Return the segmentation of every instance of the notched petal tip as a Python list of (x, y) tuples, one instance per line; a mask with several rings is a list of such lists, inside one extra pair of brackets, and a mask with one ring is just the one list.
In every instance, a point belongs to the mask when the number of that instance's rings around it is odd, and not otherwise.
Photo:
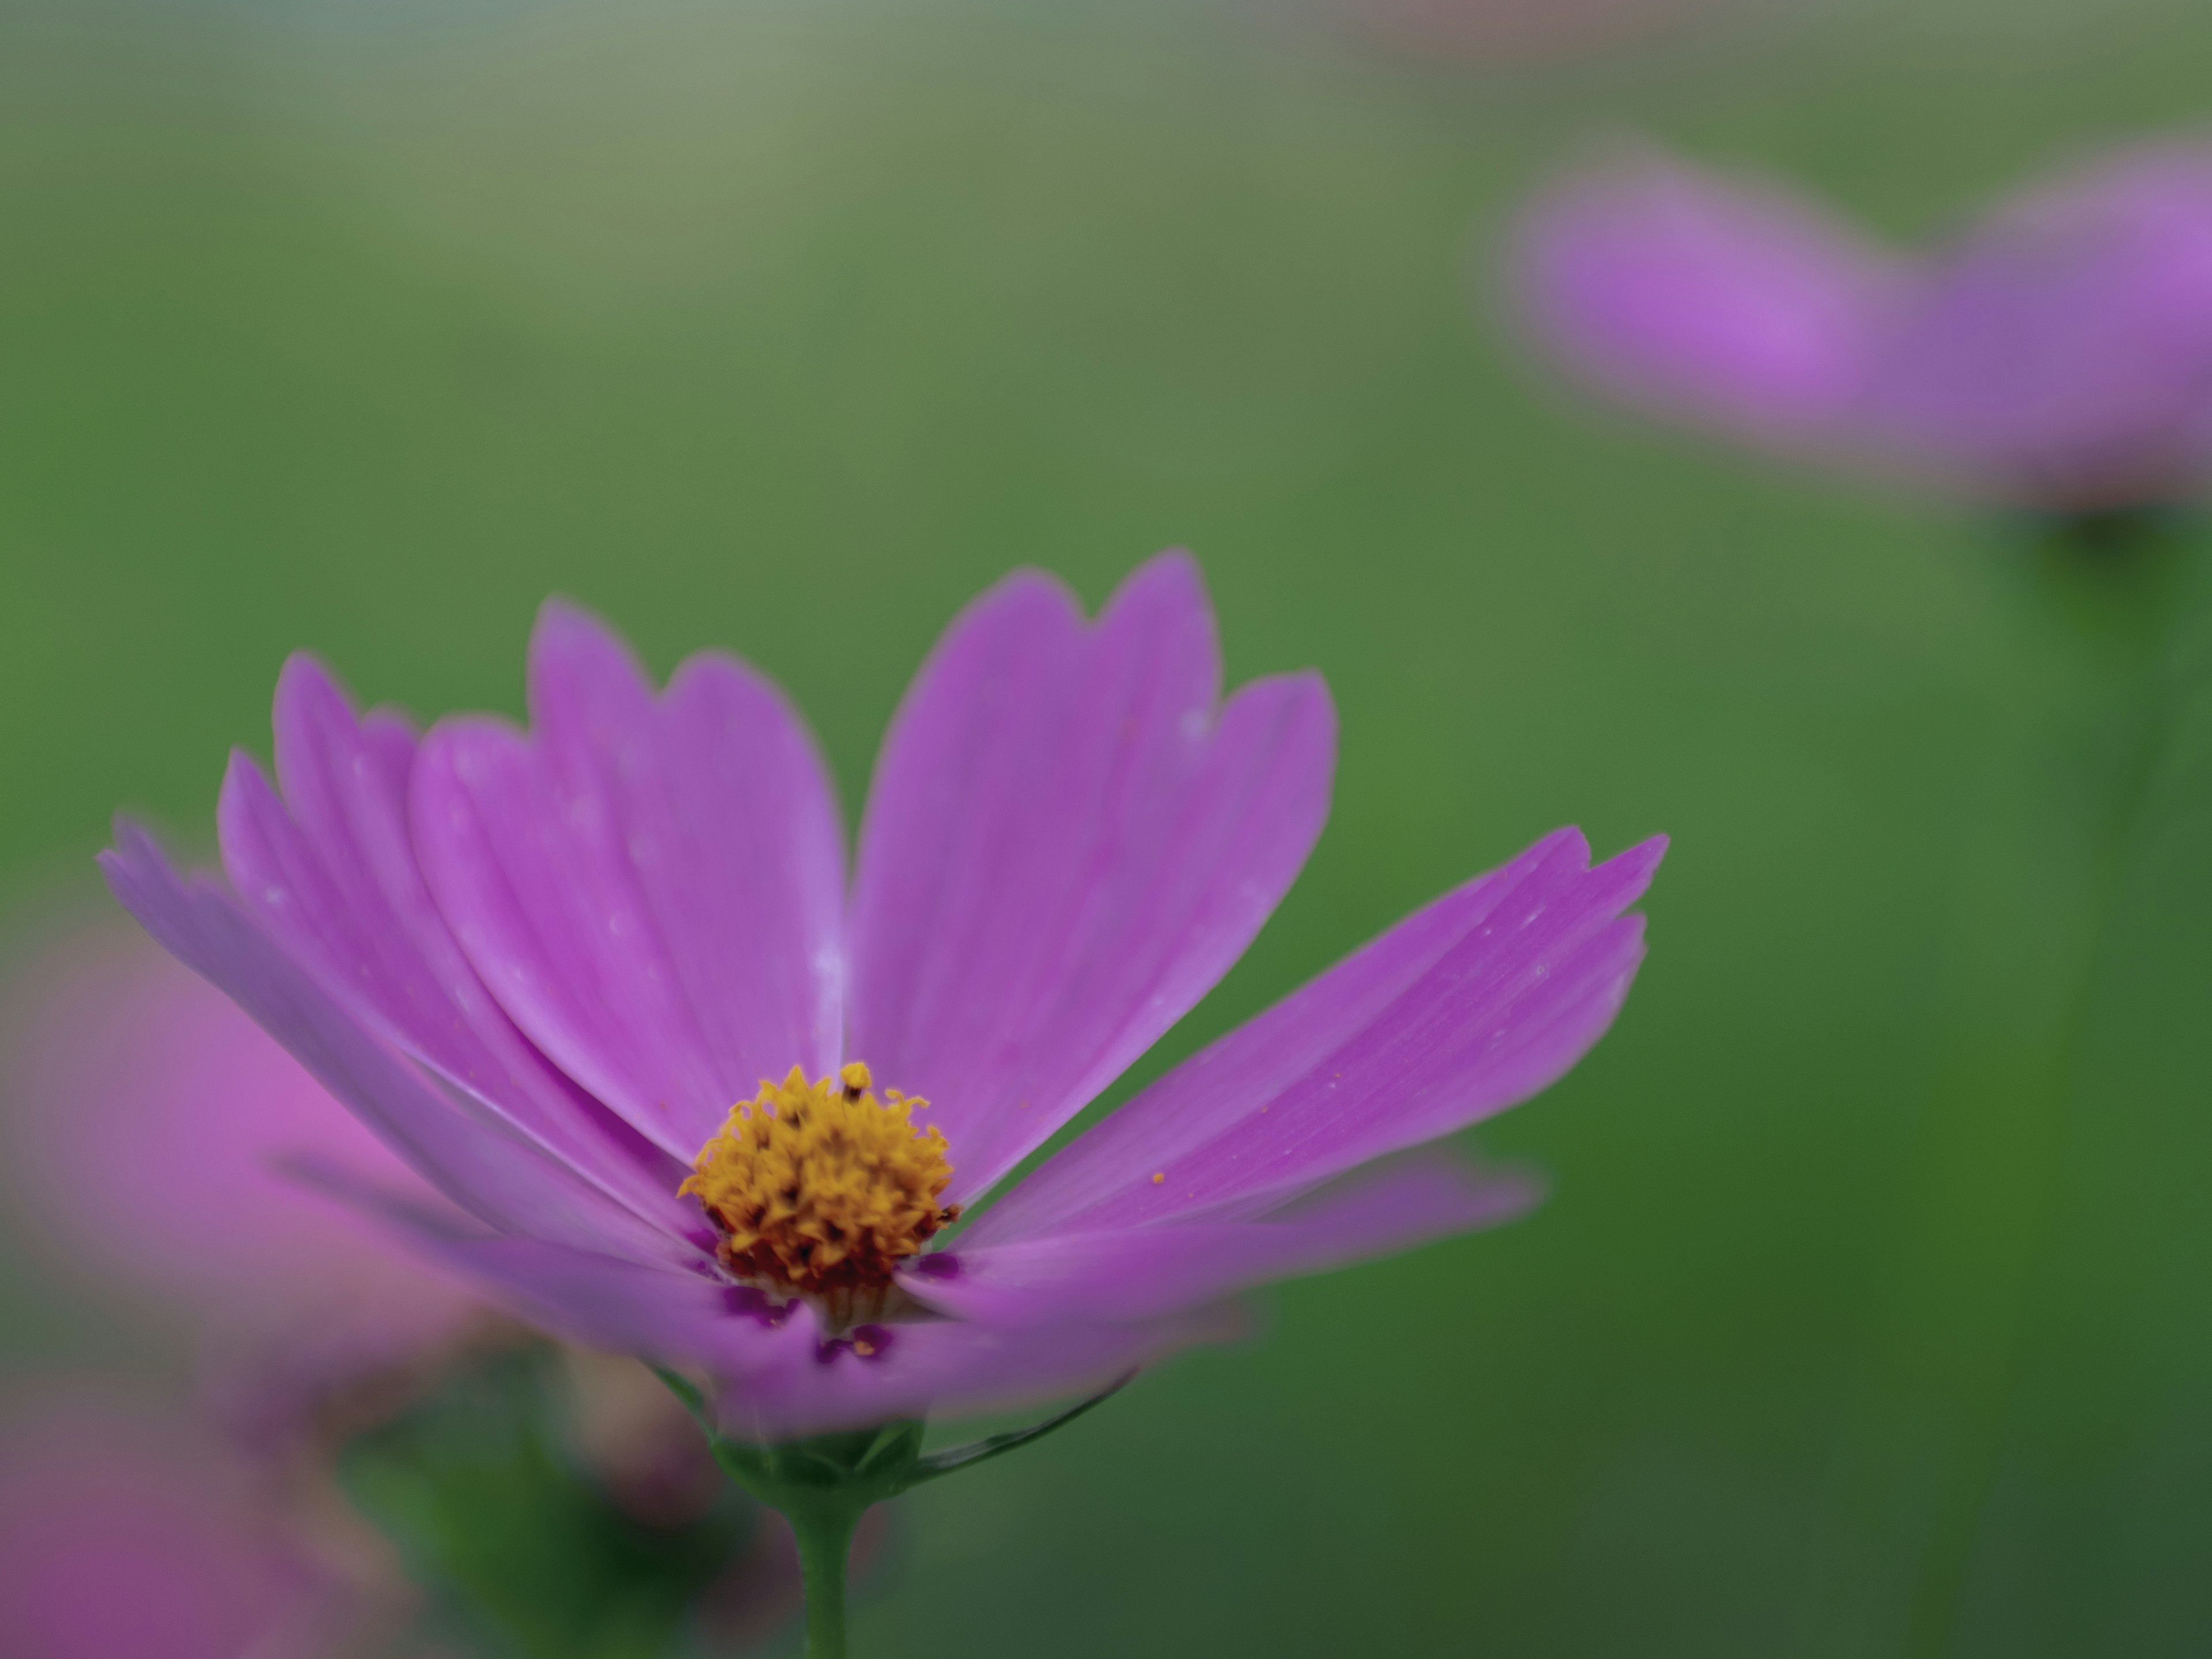
[(218, 799), (228, 796), (235, 792), (256, 787), (273, 790), (274, 785), (269, 778), (258, 756), (243, 744), (233, 746), (228, 753)]
[(1469, 886), (1510, 872), (1532, 870), (1563, 854), (1571, 859), (1577, 868), (1587, 872), (1595, 862), (1589, 842), (1578, 825), (1563, 825), (1544, 834), (1508, 861), (1472, 879)]
[(1115, 588), (1091, 626), (1099, 635), (1151, 640), (1178, 654), (1188, 653), (1208, 665), (1209, 702), (1219, 703), (1221, 685), (1218, 625), (1211, 598), (1195, 559), (1181, 549), (1170, 549), (1140, 563)]
[(117, 818), (112, 832), (115, 844), (100, 850), (94, 859), (113, 896), (127, 908), (131, 908), (124, 889), (142, 878), (145, 854), (137, 843), (141, 832), (131, 820)]
[(1334, 754), (1340, 723), (1332, 690), (1322, 670), (1310, 666), (1256, 678), (1240, 687), (1229, 702), (1251, 696), (1259, 688), (1271, 688), (1270, 695), (1279, 698), (1286, 712), (1322, 724), (1325, 738)]
[(1569, 850), (1581, 869), (1589, 876), (1608, 878), (1607, 884), (1593, 890), (1613, 902), (1618, 910), (1635, 902), (1646, 892), (1671, 843), (1666, 834), (1653, 835), (1601, 861), (1595, 858), (1589, 839), (1579, 826), (1566, 825), (1541, 836), (1512, 862), (1516, 866), (1529, 866)]
[(216, 824), (219, 843), (228, 843), (236, 832), (246, 827), (252, 815), (264, 810), (285, 811), (275, 781), (270, 779), (259, 757), (241, 745), (230, 750), (218, 794)]
[(1632, 903), (1644, 894), (1669, 849), (1672, 837), (1660, 833), (1632, 845), (1607, 860), (1600, 868), (1610, 870), (1633, 882), (1632, 890), (1621, 901), (1623, 904)]
[(350, 743), (361, 727), (380, 715), (387, 720), (405, 720), (398, 710), (380, 707), (364, 717), (361, 705), (343, 678), (313, 653), (296, 650), (286, 659), (274, 693), (272, 718), (279, 776), (286, 771), (289, 751)]
[(1214, 611), (1201, 568), (1194, 555), (1181, 546), (1170, 546), (1140, 562), (1119, 583), (1101, 612), (1102, 620), (1122, 607), (1152, 602), (1204, 614), (1210, 624)]
[(979, 632), (1006, 629), (1020, 631), (1040, 629), (1060, 634), (1074, 634), (1085, 627), (1085, 613), (1079, 595), (1056, 574), (1036, 567), (1023, 566), (1014, 569), (961, 608), (935, 642), (908, 691), (908, 702), (934, 669), (956, 654), (960, 643)]
[(1309, 851), (1331, 806), (1339, 749), (1340, 723), (1332, 693), (1319, 670), (1308, 669), (1258, 678), (1243, 684), (1217, 708), (1206, 735), (1207, 740), (1237, 748), (1261, 736), (1273, 752), (1284, 786), (1317, 815), (1307, 838)]
[[(125, 813), (117, 813), (111, 821), (113, 845), (95, 855), (113, 890), (118, 879), (139, 887), (150, 882), (180, 889), (189, 884), (217, 885), (210, 872), (199, 871), (182, 874), (160, 837), (153, 830)], [(137, 915), (137, 907), (119, 890), (115, 896)]]
[(250, 890), (253, 884), (242, 872), (250, 866), (266, 866), (270, 861), (258, 855), (265, 850), (267, 824), (289, 819), (288, 808), (256, 756), (241, 747), (231, 750), (219, 791), (216, 819), (218, 846), (227, 875), (240, 891)]
[(533, 624), (526, 653), (526, 675), (533, 726), (545, 722), (547, 694), (571, 689), (567, 683), (581, 675), (603, 689), (609, 684), (650, 698), (655, 684), (626, 638), (605, 618), (557, 593), (543, 601)]
[(541, 639), (551, 643), (569, 637), (603, 639), (614, 635), (615, 630), (594, 611), (565, 594), (552, 592), (543, 600), (534, 616), (532, 634), (533, 643)]
[(289, 653), (281, 667), (272, 701), (280, 722), (288, 709), (296, 709), (304, 714), (341, 712), (349, 723), (356, 718), (357, 705), (343, 680), (315, 653), (301, 648)]

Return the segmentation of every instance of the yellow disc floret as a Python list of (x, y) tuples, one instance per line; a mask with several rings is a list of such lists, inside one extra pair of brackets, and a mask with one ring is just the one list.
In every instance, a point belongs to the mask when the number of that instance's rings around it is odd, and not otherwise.
[(917, 1127), (911, 1115), (929, 1103), (889, 1089), (877, 1099), (868, 1067), (856, 1061), (833, 1077), (810, 1081), (796, 1066), (780, 1084), (764, 1080), (756, 1098), (736, 1105), (721, 1131), (702, 1149), (679, 1192), (696, 1195), (722, 1237), (717, 1255), (736, 1276), (748, 1283), (842, 1305), (879, 1300), (891, 1285), (893, 1270), (959, 1212), (938, 1202), (952, 1173), (942, 1131)]

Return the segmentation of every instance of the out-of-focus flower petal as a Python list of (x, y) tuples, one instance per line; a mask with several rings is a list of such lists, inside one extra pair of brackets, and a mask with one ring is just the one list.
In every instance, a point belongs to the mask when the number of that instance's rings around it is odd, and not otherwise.
[(2156, 504), (2201, 490), (2212, 467), (2212, 144), (2179, 140), (2139, 147), (2075, 169), (2002, 202), (1956, 245), (1903, 267), (1799, 200), (1671, 161), (1649, 161), (1570, 179), (1539, 200), (1517, 243), (1521, 304), (1544, 343), (1589, 382), (1656, 413), (1715, 427), (1747, 443), (1814, 452), (1835, 463), (1960, 494), (2070, 515)]
[(642, 1216), (669, 1231), (696, 1223), (674, 1194), (685, 1170), (577, 1087), (532, 1047), (486, 991), (435, 909), (416, 860), (407, 820), (406, 790), (416, 743), (404, 723), (387, 713), (358, 720), (346, 696), (313, 659), (296, 655), (285, 665), (275, 702), (276, 752), (282, 800), (249, 757), (234, 755), (218, 811), (225, 865), (237, 893), (291, 956), (318, 969), (327, 988), (372, 1028), (483, 1102)]
[(1520, 1173), (1481, 1171), (1451, 1158), (1431, 1157), (1348, 1177), (1265, 1221), (1172, 1224), (1077, 1233), (1054, 1232), (981, 1249), (958, 1249), (909, 1264), (901, 1280), (918, 1299), (955, 1316), (995, 1326), (1017, 1326), (1075, 1320), (1127, 1321), (1153, 1318), (1270, 1281), (1311, 1274), (1515, 1218), (1539, 1200), (1540, 1185)]
[(1926, 287), (1881, 351), (1869, 394), (1868, 417), (1900, 459), (1989, 494), (2066, 510), (2088, 510), (2167, 497), (2188, 489), (2212, 459), (2212, 148), (2178, 144), (2151, 147), (2076, 171), (2008, 201), (1931, 270)]
[[(373, 1269), (390, 1267), (390, 1257), (362, 1251), (360, 1228), (270, 1166), (275, 1152), (313, 1150), (397, 1183), (415, 1179), (404, 1165), (221, 993), (139, 935), (107, 927), (41, 952), (11, 984), (5, 1058), (18, 1107), (5, 1127), (11, 1194), (57, 1247), (118, 1291), (141, 1287), (163, 1304), (181, 1297), (199, 1309), (339, 1291), (338, 1301), (352, 1302)], [(428, 1287), (440, 1283), (402, 1267), (403, 1277)]]
[[(724, 1497), (728, 1484), (688, 1410), (653, 1373), (633, 1358), (617, 1352), (571, 1346), (561, 1350), (568, 1431), (575, 1449), (614, 1504), (634, 1520), (663, 1529), (684, 1526), (706, 1517)], [(799, 1582), (794, 1561), (784, 1598), (795, 1608)]]
[(11, 1401), (9, 1431), (0, 1443), (0, 1650), (13, 1659), (310, 1659), (325, 1585), (243, 1497), (237, 1477), (182, 1424), (149, 1419), (106, 1404), (81, 1386), (68, 1403), (28, 1407)]
[(544, 608), (530, 647), (531, 734), (483, 718), (444, 721), (425, 740), (414, 769), (411, 805), (415, 841), (440, 908), (494, 995), (537, 1045), (575, 1080), (672, 1154), (689, 1163), (738, 1101), (796, 1064), (823, 1075), (839, 1062), (843, 985), (842, 840), (834, 799), (810, 736), (778, 691), (740, 662), (714, 653), (690, 658), (658, 699), (624, 646), (593, 619), (556, 601)]
[(1048, 1233), (1091, 1231), (1184, 1219), (1224, 1220), (1260, 1216), (1361, 1163), (1440, 1137), (1538, 1092), (1568, 1070), (1612, 1024), (1642, 958), (1642, 917), (1620, 914), (1645, 890), (1665, 844), (1650, 841), (1592, 869), (1580, 833), (1565, 830), (1419, 912), (1260, 1017), (1187, 1061), (1047, 1163), (977, 1222), (961, 1243), (972, 1250)]
[(173, 955), (216, 985), (300, 1060), (315, 1078), (447, 1199), (501, 1230), (522, 1236), (585, 1244), (665, 1262), (698, 1259), (695, 1245), (647, 1224), (535, 1144), (374, 1036), (241, 911), (231, 896), (205, 880), (180, 879), (145, 832), (121, 821), (115, 849), (101, 855), (101, 865), (117, 899)]
[(1887, 256), (1803, 202), (1770, 186), (1723, 179), (1663, 160), (1646, 160), (1571, 176), (1540, 199), (1521, 225), (1516, 251), (1519, 304), (1542, 340), (1587, 382), (1654, 413), (1702, 422), (1762, 445), (1834, 441), (1856, 411), (1875, 342), (1898, 299), (1900, 277)]
[(1034, 573), (1011, 577), (957, 620), (917, 678), (887, 738), (868, 804), (854, 908), (851, 1049), (886, 1085), (928, 1097), (952, 1150), (954, 1200), (983, 1191), (1087, 1103), (1200, 998), (1244, 950), (1297, 873), (1326, 817), (1334, 761), (1334, 713), (1316, 676), (1261, 679), (1219, 705), (1220, 670), (1212, 611), (1193, 562), (1176, 552), (1152, 561), (1125, 584), (1093, 626), (1060, 584)]
[(410, 1170), (225, 996), (133, 931), (103, 926), (39, 951), (9, 985), (9, 1020), (0, 1048), (14, 1108), (3, 1126), (9, 1195), (61, 1272), (106, 1301), (147, 1316), (186, 1316), (204, 1334), (203, 1364), (223, 1413), (234, 1428), (284, 1432), (327, 1388), (403, 1365), (453, 1340), (481, 1315), (481, 1304), (448, 1279), (372, 1243), (357, 1222), (272, 1167), (276, 1154), (310, 1152), (431, 1198)]

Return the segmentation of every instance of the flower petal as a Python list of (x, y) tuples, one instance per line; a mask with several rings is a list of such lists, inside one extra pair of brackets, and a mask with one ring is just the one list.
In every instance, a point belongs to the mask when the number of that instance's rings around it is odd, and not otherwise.
[(502, 1231), (600, 1249), (648, 1261), (700, 1259), (696, 1249), (642, 1219), (465, 1094), (450, 1089), (370, 1032), (218, 888), (205, 880), (181, 880), (146, 833), (125, 821), (118, 821), (116, 849), (102, 854), (100, 862), (114, 895), (170, 952), (222, 989), (403, 1158), (454, 1203)]
[(556, 602), (541, 611), (530, 656), (531, 735), (485, 718), (441, 721), (422, 744), (410, 784), (414, 837), (437, 904), (493, 995), (553, 1062), (666, 1151), (688, 1163), (737, 1102), (797, 1063), (820, 1075), (841, 1059), (842, 859), (836, 809), (812, 742), (778, 691), (736, 659), (706, 653), (687, 660), (659, 699), (621, 642), (598, 622)]
[(1249, 1324), (1240, 1309), (1219, 1304), (1169, 1319), (1131, 1323), (1089, 1322), (996, 1328), (951, 1319), (864, 1328), (850, 1340), (826, 1342), (796, 1318), (784, 1326), (774, 1360), (742, 1376), (722, 1379), (716, 1391), (719, 1421), (724, 1433), (756, 1441), (770, 1441), (926, 1416), (957, 1417), (1025, 1407), (1052, 1399), (1095, 1392), (1184, 1346), (1234, 1340)]
[(1638, 406), (1705, 422), (1761, 443), (1832, 436), (1850, 414), (1899, 279), (1887, 255), (1783, 191), (1724, 178), (1662, 159), (1644, 159), (1569, 179), (1540, 202), (1522, 226), (1516, 251), (1522, 307), (1545, 342), (1586, 380)]
[(2042, 183), (2002, 205), (1938, 263), (1881, 354), (1869, 392), (1869, 418), (1908, 465), (1943, 471), (1980, 492), (2060, 511), (2087, 512), (2171, 498), (2197, 484), (2212, 454), (2212, 149), (2165, 143), (2122, 153)]
[[(19, 963), (0, 988), (0, 1096), (18, 1109), (0, 1113), (0, 1180), (25, 1243), (52, 1245), (51, 1265), (69, 1283), (171, 1322), (185, 1314), (201, 1330), (201, 1390), (228, 1425), (254, 1437), (282, 1435), (345, 1380), (389, 1371), (447, 1345), (481, 1310), (450, 1285), (364, 1243), (358, 1224), (270, 1168), (272, 1158), (311, 1147), (332, 1160), (442, 1203), (355, 1115), (343, 1107), (228, 999), (121, 915), (64, 938)], [(146, 1224), (118, 1224), (118, 1218), (156, 1218), (157, 1249)]]
[[(769, 1309), (759, 1292), (732, 1286), (705, 1273), (622, 1259), (591, 1249), (528, 1238), (466, 1231), (409, 1198), (325, 1164), (302, 1158), (291, 1167), (297, 1176), (358, 1211), (409, 1250), (456, 1275), (533, 1325), (582, 1345), (670, 1363), (702, 1364), (726, 1376), (742, 1377), (775, 1359), (796, 1340), (812, 1348), (812, 1322), (802, 1311), (787, 1320)], [(779, 1334), (786, 1322), (799, 1328), (794, 1339)]]
[(853, 1340), (829, 1340), (803, 1307), (772, 1310), (758, 1293), (699, 1276), (532, 1240), (462, 1232), (403, 1196), (386, 1193), (343, 1172), (306, 1164), (297, 1173), (362, 1211), (409, 1248), (451, 1271), (533, 1324), (584, 1345), (635, 1354), (659, 1363), (701, 1366), (713, 1374), (722, 1431), (758, 1442), (877, 1424), (941, 1410), (971, 1412), (1019, 1406), (1052, 1395), (1096, 1388), (1177, 1347), (1236, 1334), (1243, 1322), (1232, 1310), (1207, 1310), (1172, 1321), (1058, 1325), (1048, 1329), (989, 1329), (951, 1320), (865, 1328)]
[(1105, 1231), (1057, 1232), (975, 1250), (956, 1249), (910, 1263), (901, 1281), (917, 1299), (949, 1316), (995, 1326), (1021, 1326), (1072, 1320), (1128, 1321), (1154, 1318), (1265, 1282), (1323, 1272), (1358, 1260), (1397, 1253), (1442, 1237), (1500, 1223), (1525, 1212), (1540, 1197), (1540, 1184), (1523, 1174), (1479, 1170), (1452, 1157), (1430, 1157), (1347, 1178), (1266, 1221), (1158, 1224)]
[(1210, 607), (1192, 561), (1170, 552), (1136, 573), (1091, 627), (1064, 587), (1033, 572), (1011, 577), (957, 620), (917, 678), (888, 737), (868, 802), (854, 906), (851, 1049), (884, 1084), (927, 1097), (951, 1146), (955, 1200), (982, 1192), (1096, 1095), (1206, 993), (1243, 951), (1297, 873), (1326, 817), (1334, 760), (1334, 715), (1324, 685), (1311, 674), (1257, 681), (1219, 707), (1219, 665)]
[(249, 757), (234, 755), (217, 812), (226, 868), (240, 898), (295, 959), (314, 967), (333, 994), (371, 1029), (483, 1101), (531, 1138), (654, 1224), (679, 1234), (699, 1226), (698, 1215), (675, 1196), (685, 1170), (577, 1087), (532, 1047), (486, 991), (435, 908), (416, 861), (407, 822), (406, 787), (416, 742), (404, 720), (385, 711), (358, 720), (346, 695), (314, 659), (300, 654), (288, 662), (276, 690), (274, 721), (282, 799)]
[(1619, 914), (1644, 891), (1665, 846), (1655, 839), (1591, 870), (1580, 833), (1563, 830), (1417, 914), (1255, 1020), (1183, 1064), (1046, 1164), (976, 1222), (960, 1242), (969, 1250), (1048, 1233), (1093, 1232), (1154, 1222), (1256, 1218), (1359, 1164), (1446, 1134), (1539, 1091), (1570, 1068), (1606, 1030), (1621, 1006), (1642, 955), (1642, 917)]

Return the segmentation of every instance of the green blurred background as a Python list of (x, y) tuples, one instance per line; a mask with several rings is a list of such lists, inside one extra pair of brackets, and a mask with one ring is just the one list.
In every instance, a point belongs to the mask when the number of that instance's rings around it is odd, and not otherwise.
[[(284, 652), (316, 647), (368, 699), (520, 710), (522, 642), (549, 589), (601, 609), (660, 671), (703, 643), (736, 647), (791, 687), (823, 738), (850, 806), (902, 683), (948, 616), (1014, 563), (1058, 570), (1092, 602), (1161, 544), (1195, 549), (1221, 607), (1231, 677), (1315, 664), (1345, 721), (1336, 811), (1307, 875), (1248, 959), (1138, 1074), (1189, 1051), (1443, 887), (1567, 821), (1607, 852), (1661, 829), (1676, 841), (1650, 904), (1652, 957), (1619, 1028), (1571, 1079), (1480, 1137), (1551, 1173), (1555, 1197), (1527, 1223), (1272, 1293), (1261, 1340), (1176, 1361), (1052, 1443), (906, 1500), (902, 1541), (857, 1613), (863, 1655), (2176, 1655), (2212, 1652), (2211, 1018), (2212, 722), (2185, 717), (2123, 875), (2068, 1112), (2024, 1153), (2000, 1099), (1946, 1119), (1941, 1083), (1960, 1038), (2034, 1004), (2006, 975), (2068, 945), (2077, 868), (2020, 827), (2071, 787), (2048, 754), (2111, 688), (2111, 658), (2037, 611), (2017, 529), (1811, 480), (1583, 410), (1510, 344), (1486, 275), (1511, 205), (1592, 134), (1626, 128), (1796, 175), (1900, 238), (1937, 233), (1988, 192), (2081, 147), (2212, 115), (2212, 12), (2183, 0), (1906, 0), (1729, 14), (1576, 52), (1422, 54), (1264, 3), (596, 0), (8, 2), (0, 36), (0, 896), (18, 919), (95, 895), (89, 860), (123, 804), (202, 849), (227, 746), (267, 747), (267, 697)], [(0, 1286), (8, 1363), (29, 1370), (116, 1340), (16, 1270)]]

